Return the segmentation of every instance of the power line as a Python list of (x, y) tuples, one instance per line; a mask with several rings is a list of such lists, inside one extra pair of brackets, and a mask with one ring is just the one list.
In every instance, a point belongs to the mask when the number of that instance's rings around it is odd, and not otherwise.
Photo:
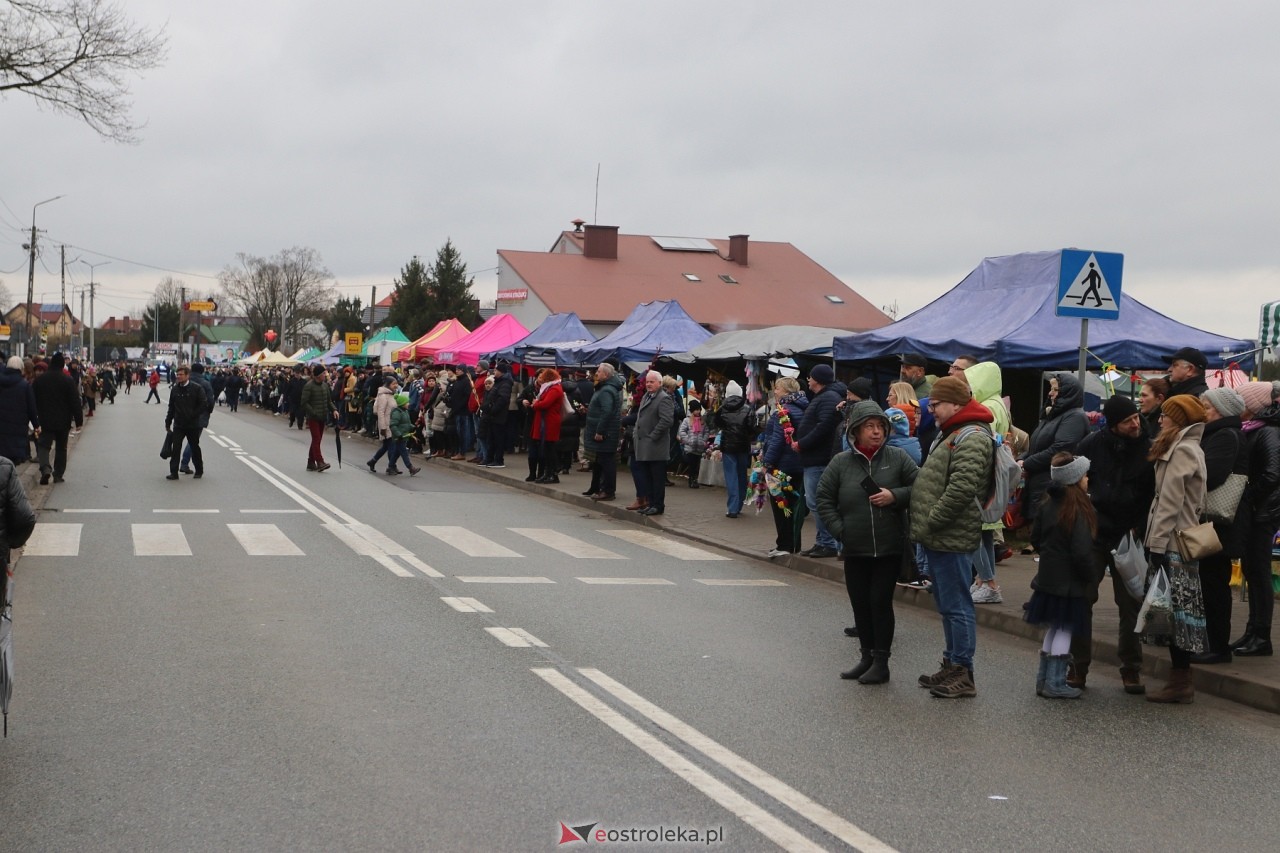
[(185, 271), (159, 266), (116, 256), (86, 247), (76, 245), (62, 241), (58, 241), (71, 248), (81, 251), (129, 264), (159, 271), (167, 272), (190, 277), (210, 279), (215, 281), (220, 280), (218, 276)]

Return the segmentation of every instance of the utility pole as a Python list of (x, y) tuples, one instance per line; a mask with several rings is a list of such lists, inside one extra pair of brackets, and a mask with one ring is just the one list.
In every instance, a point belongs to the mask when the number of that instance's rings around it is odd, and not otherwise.
[(365, 330), (368, 336), (372, 336), (375, 320), (374, 312), (376, 304), (376, 285), (371, 285), (371, 299), (369, 307), (369, 321)]
[(83, 319), (85, 315), (85, 308), (84, 303), (85, 297), (85, 293), (84, 289), (81, 289), (80, 296), (80, 310), (79, 315), (81, 319), (82, 329), (78, 346), (78, 350), (83, 348)]
[(39, 206), (59, 199), (64, 196), (60, 195), (44, 200), (33, 205), (33, 212), (30, 242), (28, 246), (29, 254), (29, 269), (27, 294), (24, 323), (25, 330), (23, 355), (27, 355), (30, 345), (31, 338), (32, 314), (31, 308), (34, 297), (34, 265), (37, 248), (36, 210)]
[(183, 363), (183, 346), (184, 342), (183, 333), (186, 301), (185, 296), (185, 286), (181, 286), (180, 291), (179, 318), (177, 340), (178, 342), (177, 363)]
[(90, 312), (89, 343), (88, 358), (91, 363), (93, 362), (95, 349), (95, 323), (94, 319), (95, 297), (95, 289), (94, 274), (97, 266), (105, 265), (110, 263), (110, 261), (99, 262), (95, 264), (83, 260), (80, 262), (90, 267), (91, 271), (91, 281), (89, 286), (90, 298)]
[(60, 310), (65, 309), (66, 301), (66, 267), (65, 244), (60, 246), (61, 254), (61, 262), (60, 266), (61, 278), (61, 291)]

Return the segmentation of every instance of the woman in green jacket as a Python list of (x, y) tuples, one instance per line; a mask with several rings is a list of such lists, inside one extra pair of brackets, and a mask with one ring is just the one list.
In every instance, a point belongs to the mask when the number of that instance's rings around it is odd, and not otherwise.
[(889, 421), (876, 403), (862, 400), (854, 405), (847, 432), (850, 449), (834, 456), (819, 480), (816, 503), (819, 514), (834, 537), (842, 543), (846, 584), (862, 646), (859, 664), (840, 674), (843, 679), (856, 679), (863, 684), (879, 684), (889, 681), (888, 665), (895, 624), (893, 596), (906, 541), (906, 511), (918, 469), (906, 451), (885, 444), (889, 431)]

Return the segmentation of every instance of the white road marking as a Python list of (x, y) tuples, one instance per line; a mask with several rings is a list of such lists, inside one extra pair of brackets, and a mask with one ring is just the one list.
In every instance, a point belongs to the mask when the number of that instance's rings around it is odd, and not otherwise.
[(358, 520), (330, 502), (281, 472), (273, 466), (256, 456), (237, 457), (255, 470), (269, 482), (292, 499), (299, 505), (326, 522), (331, 521), (322, 510), (348, 524), (356, 524)]
[(661, 578), (627, 577), (579, 577), (576, 579), (586, 584), (601, 585), (676, 585), (673, 581)]
[(408, 564), (428, 577), (437, 578), (442, 578), (446, 576), (412, 554), (405, 554), (400, 557)]
[(224, 439), (222, 439), (218, 436), (213, 434), (206, 431), (204, 434), (221, 447), (226, 448), (227, 446)]
[(98, 514), (119, 513), (126, 514), (132, 511), (127, 508), (70, 508), (61, 510), (62, 514), (74, 514), (78, 513), (87, 514), (93, 513)]
[(274, 524), (227, 524), (228, 529), (240, 543), (248, 556), (303, 556), (304, 552), (295, 544)]
[(769, 579), (696, 579), (696, 582), (706, 585), (713, 586), (788, 586), (785, 582)]
[(457, 576), (458, 580), (465, 583), (510, 584), (552, 584), (555, 582), (545, 577), (537, 576)]
[(369, 555), (377, 562), (398, 576), (410, 578), (417, 577), (412, 572), (399, 565), (396, 561), (393, 556), (380, 552)]
[(27, 557), (43, 556), (62, 557), (78, 555), (83, 524), (77, 523), (42, 523), (37, 524), (23, 549), (23, 555)]
[(349, 525), (350, 530), (376, 547), (383, 552), (396, 556), (404, 556), (413, 554), (408, 548), (399, 544), (375, 528), (367, 524), (357, 522)]
[(732, 558), (707, 551), (672, 540), (664, 536), (641, 530), (617, 529), (619, 530), (602, 530), (601, 532), (677, 559), (691, 561), (726, 561)]
[(546, 528), (513, 528), (507, 529), (575, 558), (584, 559), (627, 559), (625, 556), (591, 544), (567, 535), (557, 530)]
[(417, 525), (420, 530), (469, 556), (478, 557), (504, 558), (523, 556), (464, 527), (458, 526), (439, 526)]
[(243, 508), (238, 511), (244, 514), (307, 514), (307, 510), (303, 509), (282, 508), (280, 509), (249, 509)]
[(521, 648), (534, 647), (546, 647), (548, 645), (522, 629), (498, 627), (486, 627), (485, 630), (504, 644), (510, 647)]
[(821, 851), (822, 847), (806, 838), (793, 828), (772, 815), (699, 767), (556, 670), (549, 668), (534, 668), (532, 671), (557, 690), (611, 728), (680, 778), (754, 828), (772, 842), (788, 851)]
[(378, 547), (360, 535), (345, 524), (329, 522), (321, 525), (352, 549), (358, 556), (372, 556), (383, 553)]
[(702, 754), (810, 821), (858, 850), (879, 853), (892, 853), (893, 848), (821, 805), (642, 697), (597, 669), (581, 668), (579, 672), (623, 703)]
[(225, 442), (227, 446), (239, 449), (240, 445), (232, 439), (223, 437)]
[(180, 524), (131, 524), (135, 556), (192, 556), (191, 551)]
[(462, 612), (481, 612), (490, 613), (495, 612), (491, 609), (484, 605), (474, 598), (462, 597), (442, 597), (441, 600), (457, 611)]
[(207, 508), (158, 508), (151, 511), (156, 514), (217, 514), (221, 511), (215, 508), (211, 509)]

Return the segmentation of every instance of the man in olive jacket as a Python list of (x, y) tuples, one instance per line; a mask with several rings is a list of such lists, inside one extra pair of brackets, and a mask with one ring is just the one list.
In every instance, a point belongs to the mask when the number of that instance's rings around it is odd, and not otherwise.
[(594, 501), (613, 501), (616, 489), (616, 470), (620, 431), (622, 380), (610, 363), (601, 363), (595, 372), (595, 386), (584, 418), (583, 431), (584, 449), (595, 456), (594, 470), (592, 482), (597, 487), (591, 495)]
[(307, 470), (321, 472), (332, 466), (324, 460), (321, 449), (321, 441), (327, 420), (331, 413), (336, 422), (338, 415), (328, 383), (325, 367), (317, 364), (312, 367), (312, 379), (305, 383), (300, 395), (300, 404), (311, 438), (308, 454)]
[(940, 429), (929, 454), (915, 482), (911, 500), (911, 538), (923, 547), (933, 582), (934, 601), (942, 618), (945, 644), (944, 662), (937, 674), (921, 676), (919, 685), (929, 688), (935, 697), (956, 698), (976, 696), (972, 664), (976, 650), (976, 620), (970, 586), (972, 578), (971, 555), (981, 540), (982, 520), (977, 499), (987, 493), (991, 485), (994, 448), (990, 426), (993, 420), (992, 412), (973, 399), (967, 383), (954, 377), (942, 377), (933, 385), (929, 406)]

